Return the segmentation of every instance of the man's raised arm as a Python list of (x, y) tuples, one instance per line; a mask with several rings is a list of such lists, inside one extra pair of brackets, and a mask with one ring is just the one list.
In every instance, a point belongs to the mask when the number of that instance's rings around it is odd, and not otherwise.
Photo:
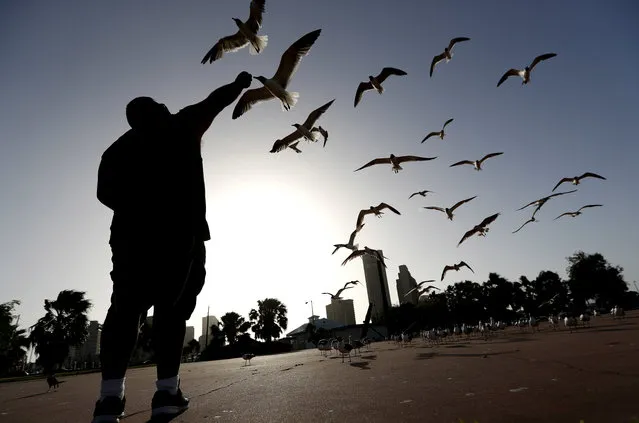
[(232, 83), (222, 86), (211, 93), (207, 98), (200, 102), (186, 107), (178, 112), (177, 116), (184, 120), (187, 125), (191, 127), (195, 131), (196, 135), (202, 136), (208, 129), (217, 115), (224, 109), (236, 100), (245, 88), (249, 87), (252, 81), (252, 76), (247, 72), (241, 72)]

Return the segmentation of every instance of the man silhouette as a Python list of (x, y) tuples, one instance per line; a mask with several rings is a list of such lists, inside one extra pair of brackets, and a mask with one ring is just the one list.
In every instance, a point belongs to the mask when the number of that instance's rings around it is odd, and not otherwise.
[(153, 305), (154, 309), (152, 336), (157, 370), (156, 392), (152, 400), (152, 416), (178, 414), (188, 408), (189, 400), (182, 393), (179, 386), (179, 370), (186, 323), (195, 308), (197, 296), (203, 288), (205, 276), (205, 242), (211, 238), (206, 220), (205, 190), (201, 151), (201, 138), (219, 113), (238, 98), (242, 91), (250, 86), (253, 76), (242, 71), (233, 82), (214, 91), (204, 100), (171, 114), (166, 106), (148, 97), (137, 97), (127, 105), (126, 116), (131, 129), (114, 142), (103, 154), (98, 172), (97, 198), (113, 211), (110, 240), (113, 268), (110, 274), (113, 284), (111, 303), (101, 332), (101, 351), (102, 377), (100, 397), (96, 404), (92, 423), (119, 422), (125, 407), (125, 375), (128, 363), (136, 343), (141, 318)]

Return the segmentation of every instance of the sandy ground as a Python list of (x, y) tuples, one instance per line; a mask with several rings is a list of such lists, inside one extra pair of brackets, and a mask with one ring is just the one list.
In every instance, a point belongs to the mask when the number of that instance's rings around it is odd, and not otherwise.
[[(417, 339), (403, 349), (391, 342), (376, 343), (349, 362), (334, 356), (323, 357), (317, 349), (274, 356), (257, 357), (246, 367), (241, 359), (186, 364), (181, 368), (182, 388), (191, 398), (191, 408), (172, 422), (436, 422), (451, 423), (460, 421), (486, 423), (525, 423), (529, 422), (594, 423), (630, 422), (639, 416), (639, 312), (630, 312), (625, 320), (613, 320), (608, 316), (596, 318), (591, 326), (572, 334), (565, 330), (554, 332), (543, 322), (541, 332), (533, 334), (515, 329), (507, 329), (488, 341), (466, 340), (431, 346)], [(0, 384), (0, 422), (90, 422), (95, 400), (99, 390), (99, 373), (67, 378), (57, 391), (46, 392), (45, 380)], [(148, 422), (150, 417), (150, 400), (154, 392), (155, 368), (130, 370), (127, 379), (127, 423)]]

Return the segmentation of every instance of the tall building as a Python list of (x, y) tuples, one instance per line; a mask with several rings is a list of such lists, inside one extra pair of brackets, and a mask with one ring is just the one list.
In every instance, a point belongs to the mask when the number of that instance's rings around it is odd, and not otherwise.
[(187, 346), (188, 344), (191, 340), (195, 339), (195, 335), (194, 328), (193, 326), (187, 326), (186, 328), (185, 337), (184, 339), (183, 346)]
[(407, 296), (406, 295), (409, 291), (417, 286), (416, 280), (412, 277), (406, 265), (400, 265), (399, 268), (398, 277), (396, 281), (397, 292), (400, 304), (405, 303), (411, 303), (417, 305), (419, 297), (416, 289)]
[(101, 332), (101, 326), (98, 321), (90, 321), (88, 327), (88, 334), (87, 338), (83, 344), (79, 346), (71, 347), (67, 358), (68, 368), (74, 368), (97, 367), (99, 361)]
[[(201, 335), (198, 339), (202, 349), (204, 349), (207, 342), (207, 337), (208, 339), (208, 343), (210, 343), (212, 339), (212, 335), (211, 326), (215, 325), (219, 326), (219, 321), (215, 316), (209, 315), (208, 318), (208, 326), (207, 323), (207, 316), (202, 317), (202, 328)], [(207, 328), (208, 329), (208, 338), (207, 336)]]
[(352, 325), (356, 324), (353, 300), (351, 299), (332, 299), (330, 304), (326, 306), (327, 319), (335, 321), (340, 323), (344, 325)]
[[(375, 257), (365, 254), (362, 258), (368, 296), (369, 302), (373, 304), (371, 319), (373, 321), (379, 321), (385, 315), (386, 311), (390, 308), (391, 304), (387, 278), (386, 269)], [(376, 250), (382, 255), (382, 250)]]

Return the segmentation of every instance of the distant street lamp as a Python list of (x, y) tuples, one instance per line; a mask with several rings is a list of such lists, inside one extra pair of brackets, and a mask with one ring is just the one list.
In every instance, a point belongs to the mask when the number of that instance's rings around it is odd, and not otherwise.
[(309, 304), (310, 301), (311, 308), (311, 319), (314, 324), (315, 318), (313, 307), (313, 303), (312, 300), (310, 300), (308, 301), (306, 301), (305, 304)]

